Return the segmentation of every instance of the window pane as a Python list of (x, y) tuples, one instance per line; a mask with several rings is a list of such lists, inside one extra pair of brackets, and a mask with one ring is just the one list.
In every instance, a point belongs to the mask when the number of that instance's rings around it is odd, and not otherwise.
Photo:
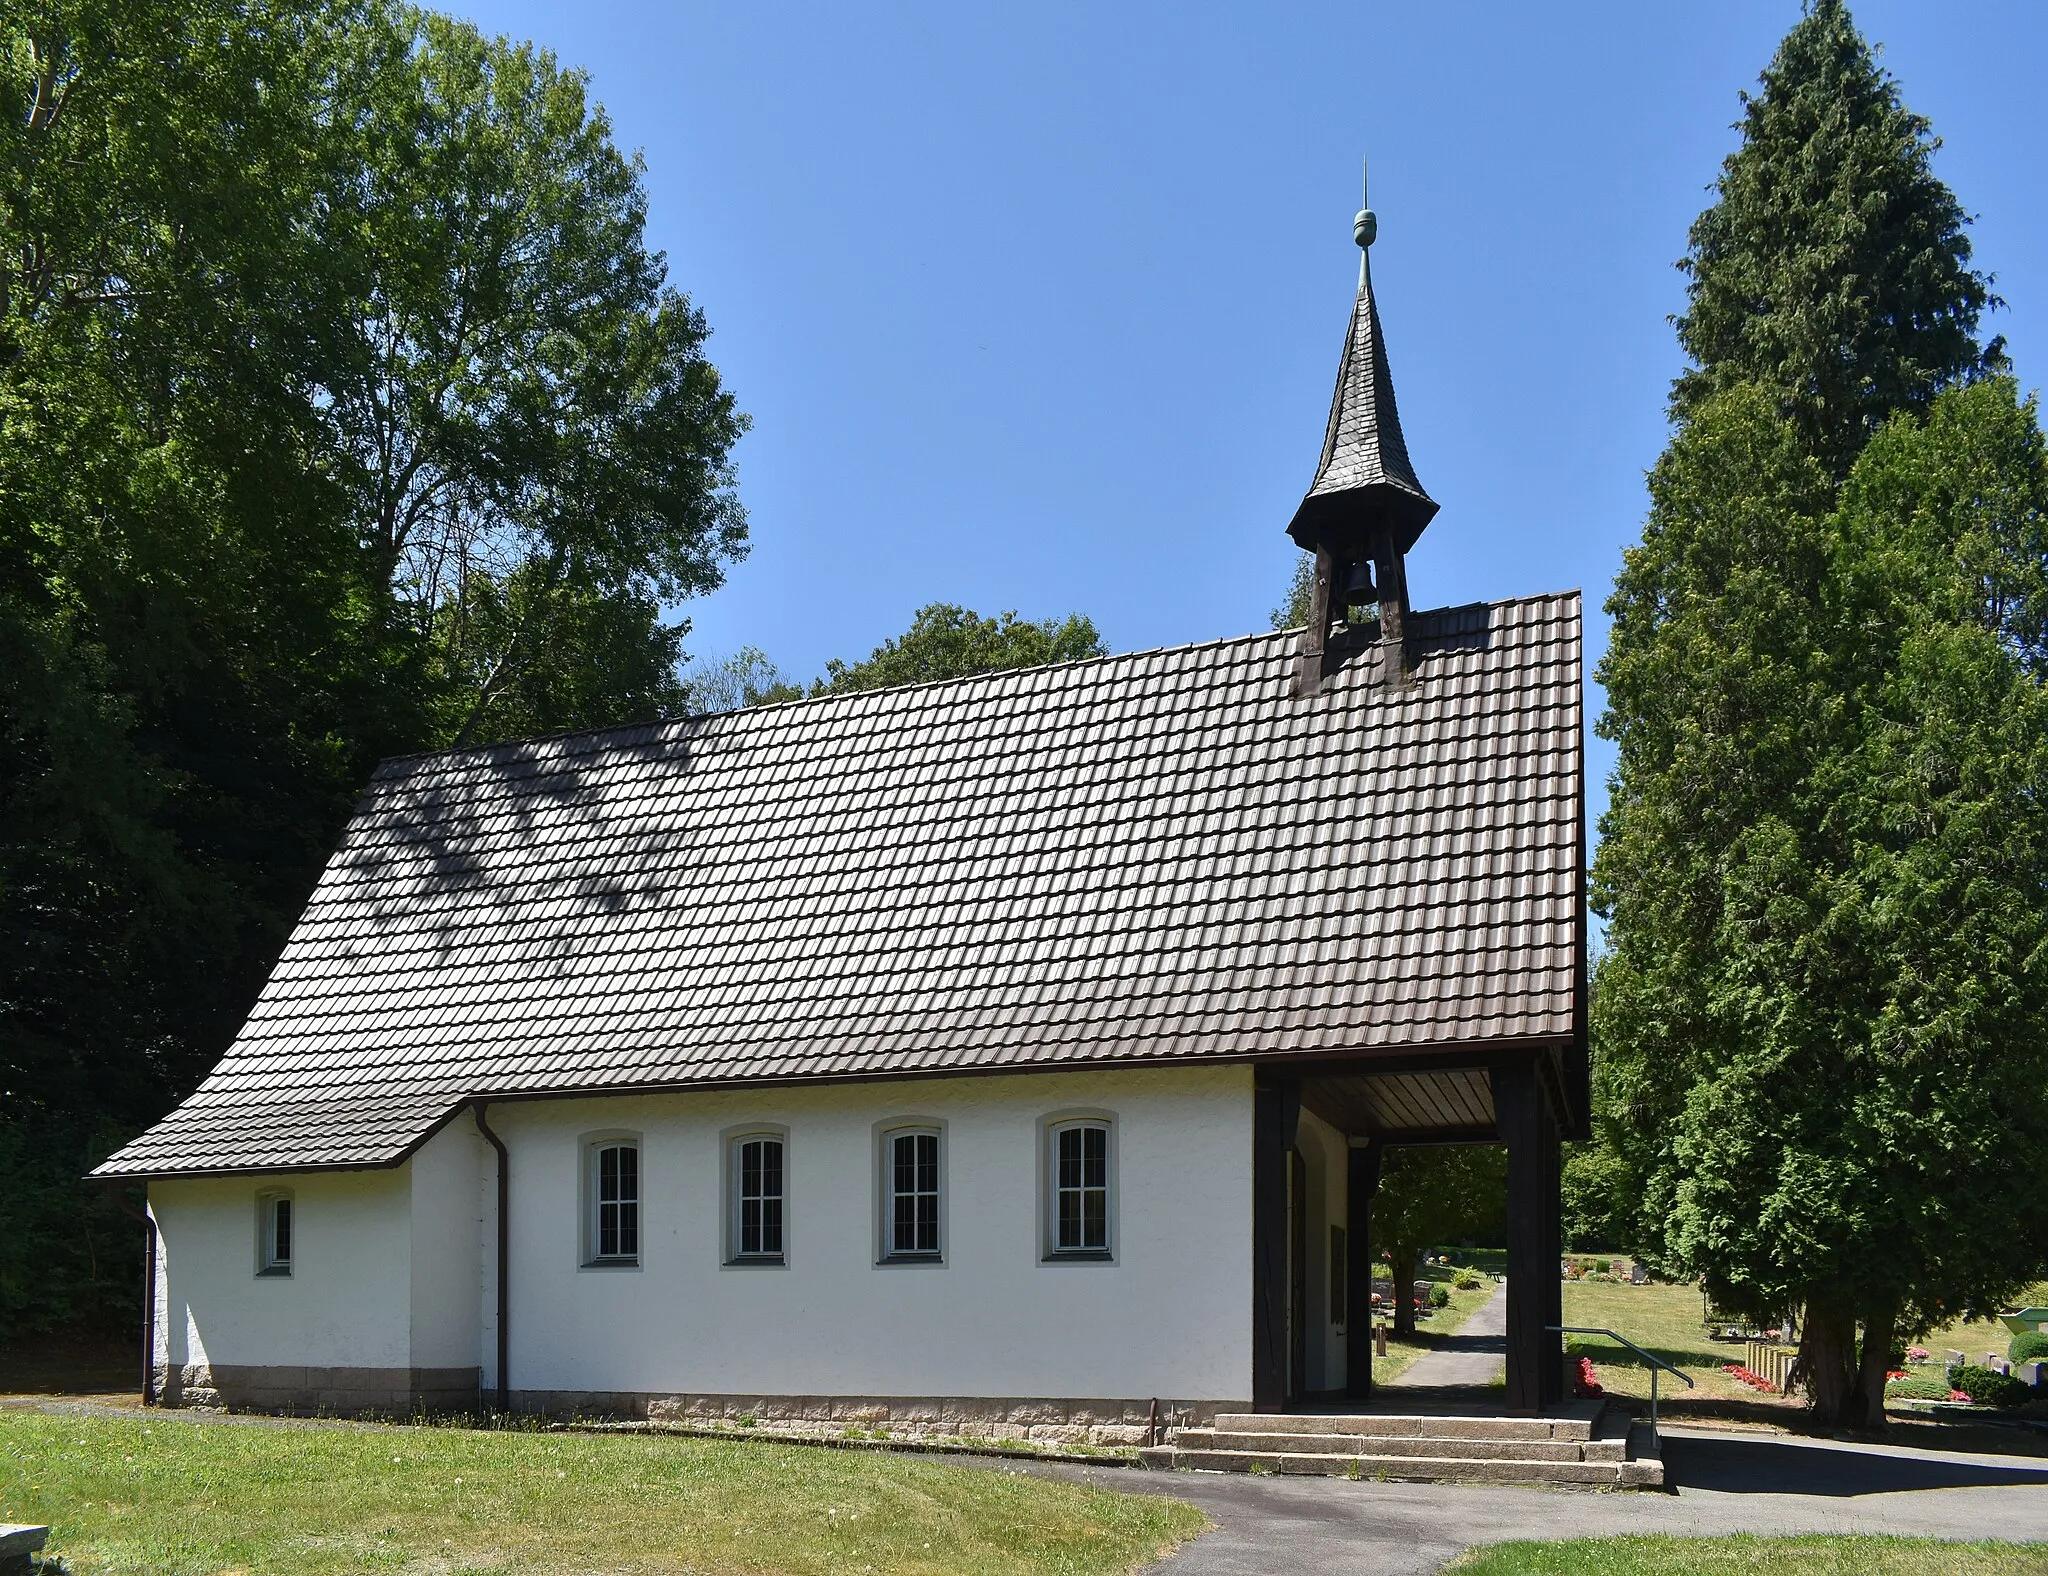
[(604, 1148), (599, 1151), (599, 1198), (602, 1203), (619, 1199), (619, 1150), (615, 1148)]
[(1082, 1139), (1085, 1158), (1084, 1175), (1084, 1185), (1093, 1188), (1106, 1187), (1106, 1130), (1098, 1127), (1081, 1129), (1078, 1136)]
[(1058, 1195), (1058, 1217), (1057, 1246), (1063, 1249), (1078, 1248), (1081, 1244), (1081, 1228), (1079, 1202), (1079, 1195), (1076, 1191), (1062, 1188)]
[(292, 1256), (292, 1200), (281, 1198), (273, 1201), (273, 1262), (280, 1265), (289, 1264)]
[(900, 1191), (894, 1200), (892, 1250), (898, 1252), (916, 1252), (916, 1241), (915, 1194)]
[(608, 1144), (597, 1148), (594, 1246), (596, 1258), (636, 1258), (638, 1250), (638, 1147), (631, 1144)]
[(760, 1167), (762, 1195), (767, 1198), (780, 1199), (782, 1195), (782, 1170), (783, 1146), (780, 1141), (768, 1140), (760, 1144), (761, 1154)]
[(613, 1151), (617, 1157), (619, 1180), (619, 1197), (623, 1200), (638, 1200), (637, 1179), (637, 1149), (630, 1146), (619, 1146)]
[(782, 1236), (782, 1201), (778, 1198), (764, 1201), (761, 1207), (761, 1252), (778, 1256), (783, 1251)]
[(619, 1254), (623, 1257), (637, 1257), (638, 1217), (638, 1202), (625, 1202), (620, 1205)]
[(1106, 1202), (1106, 1191), (1099, 1189), (1089, 1189), (1083, 1193), (1083, 1246), (1090, 1249), (1101, 1249), (1107, 1247)]
[(921, 1134), (915, 1136), (918, 1165), (917, 1187), (920, 1193), (936, 1193), (938, 1184), (937, 1139), (935, 1135)]
[(1081, 1130), (1069, 1128), (1058, 1133), (1058, 1186), (1064, 1189), (1077, 1187), (1081, 1184), (1082, 1172)]
[(917, 1233), (916, 1252), (936, 1252), (938, 1247), (937, 1193), (924, 1193), (917, 1197)]
[(603, 1203), (599, 1209), (598, 1257), (617, 1257), (620, 1251), (620, 1242), (618, 1220), (618, 1209), (616, 1203)]
[(739, 1250), (741, 1254), (755, 1254), (764, 1251), (762, 1244), (762, 1205), (760, 1200), (743, 1198), (740, 1207), (741, 1224)]

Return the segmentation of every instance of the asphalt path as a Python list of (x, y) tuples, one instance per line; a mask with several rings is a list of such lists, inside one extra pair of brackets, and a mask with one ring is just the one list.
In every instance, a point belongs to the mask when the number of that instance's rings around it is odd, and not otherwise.
[(1658, 1533), (1677, 1535), (1860, 1533), (2022, 1541), (2048, 1540), (2048, 1459), (1967, 1454), (1671, 1427), (1664, 1432), (1667, 1491), (1601, 1491), (1148, 1472), (1051, 1464), (994, 1464), (1119, 1490), (1173, 1495), (1202, 1507), (1215, 1528), (1150, 1570), (1162, 1576), (1254, 1576), (1305, 1570), (1339, 1576), (1403, 1576), (1436, 1571), (1467, 1548), (1496, 1541)]
[(1456, 1332), (1442, 1339), (1400, 1373), (1378, 1387), (1386, 1391), (1422, 1388), (1448, 1389), (1489, 1386), (1504, 1375), (1507, 1295), (1507, 1285), (1503, 1281), (1489, 1300), (1474, 1311)]

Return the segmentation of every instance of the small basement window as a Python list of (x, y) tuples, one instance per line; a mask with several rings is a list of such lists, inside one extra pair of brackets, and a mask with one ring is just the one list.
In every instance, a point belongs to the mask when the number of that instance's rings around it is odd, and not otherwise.
[(730, 1261), (752, 1263), (780, 1263), (784, 1262), (786, 1193), (785, 1142), (779, 1135), (756, 1133), (736, 1138), (732, 1143), (732, 1196), (734, 1204)]
[(1106, 1120), (1084, 1119), (1058, 1123), (1050, 1128), (1051, 1229), (1050, 1246), (1054, 1256), (1106, 1258), (1110, 1253), (1110, 1125)]
[(258, 1196), (258, 1273), (263, 1276), (286, 1277), (292, 1273), (295, 1238), (294, 1200), (290, 1192), (270, 1192)]
[(640, 1243), (640, 1150), (636, 1141), (606, 1140), (590, 1145), (590, 1194), (591, 1206), (589, 1262), (595, 1265), (621, 1266), (638, 1264)]
[(940, 1222), (940, 1135), (935, 1129), (901, 1129), (887, 1134), (884, 1169), (886, 1190), (885, 1257), (900, 1260), (915, 1259), (936, 1260), (941, 1257)]

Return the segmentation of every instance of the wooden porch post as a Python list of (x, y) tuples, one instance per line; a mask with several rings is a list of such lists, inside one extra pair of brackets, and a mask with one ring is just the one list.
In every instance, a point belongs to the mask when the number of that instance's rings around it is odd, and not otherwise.
[(1289, 1210), (1287, 1194), (1287, 1165), (1299, 1120), (1300, 1088), (1298, 1080), (1262, 1080), (1255, 1088), (1253, 1119), (1253, 1322), (1252, 1407), (1255, 1412), (1276, 1413), (1284, 1410), (1288, 1367), (1287, 1326)]
[(1508, 1149), (1506, 1400), (1509, 1412), (1532, 1416), (1561, 1397), (1562, 1338), (1545, 1330), (1559, 1301), (1558, 1218), (1559, 1209), (1557, 1128), (1531, 1060), (1497, 1064), (1490, 1073), (1498, 1127)]
[(1380, 1175), (1383, 1147), (1376, 1143), (1348, 1150), (1346, 1267), (1346, 1397), (1367, 1400), (1372, 1394), (1371, 1364), (1373, 1351), (1371, 1210)]

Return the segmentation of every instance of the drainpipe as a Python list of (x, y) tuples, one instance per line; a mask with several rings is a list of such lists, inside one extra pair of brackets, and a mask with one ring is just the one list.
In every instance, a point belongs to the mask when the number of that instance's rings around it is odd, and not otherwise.
[(486, 1101), (480, 1099), (471, 1103), (476, 1130), (495, 1148), (497, 1159), (496, 1351), (496, 1410), (502, 1414), (509, 1409), (509, 1291), (508, 1268), (509, 1236), (509, 1153), (503, 1141), (487, 1124), (485, 1118)]
[(156, 1326), (156, 1297), (159, 1248), (158, 1230), (152, 1216), (130, 1203), (121, 1189), (117, 1186), (110, 1191), (121, 1211), (144, 1225), (145, 1231), (145, 1292), (143, 1366), (141, 1401), (145, 1407), (157, 1405), (154, 1381), (154, 1357)]

